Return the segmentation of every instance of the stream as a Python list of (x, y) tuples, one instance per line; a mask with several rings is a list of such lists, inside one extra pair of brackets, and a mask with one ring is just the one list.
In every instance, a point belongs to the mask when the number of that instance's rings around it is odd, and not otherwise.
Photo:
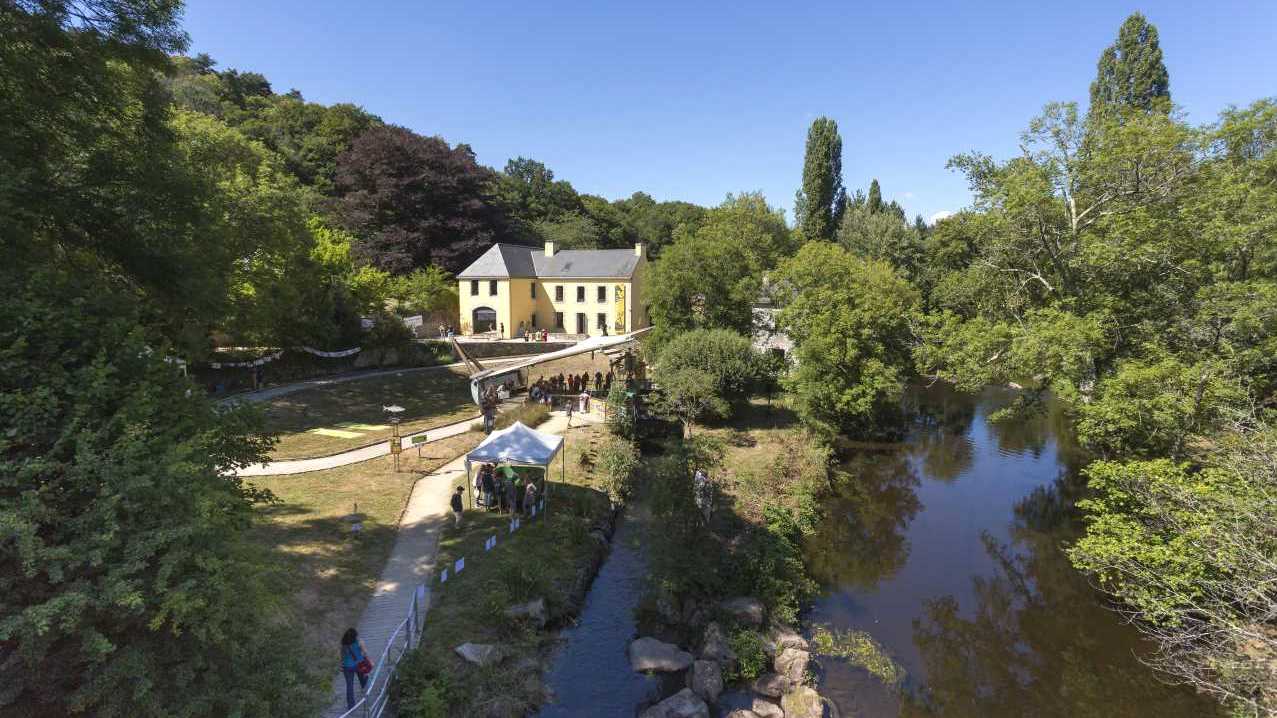
[(625, 512), (613, 536), (610, 553), (592, 585), (576, 624), (561, 633), (562, 646), (555, 655), (545, 676), (546, 684), (554, 688), (557, 700), (542, 707), (538, 715), (544, 718), (575, 718), (581, 716), (633, 716), (639, 704), (661, 697), (662, 679), (634, 672), (631, 668), (626, 649), (636, 632), (634, 613), (644, 587), (647, 565), (641, 541), (646, 515), (640, 510)]

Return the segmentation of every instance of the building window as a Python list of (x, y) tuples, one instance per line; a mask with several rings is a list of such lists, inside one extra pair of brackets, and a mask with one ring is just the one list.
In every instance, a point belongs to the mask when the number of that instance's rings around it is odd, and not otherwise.
[(576, 294), (576, 302), (585, 302), (585, 286), (578, 286)]
[(470, 285), (470, 293), (473, 297), (479, 295), (479, 280), (471, 280)]
[(597, 302), (603, 303), (607, 301), (607, 288), (604, 284), (597, 287)]
[(563, 327), (564, 316), (562, 312), (555, 312), (554, 318), (555, 324), (555, 328), (560, 330), (564, 328)]
[(530, 284), (530, 291), (532, 299), (536, 299), (537, 295), (536, 286), (535, 281)]
[(562, 285), (555, 285), (555, 301), (559, 302), (563, 302), (563, 294), (564, 294)]
[(530, 325), (534, 330), (538, 326), (537, 321), (537, 316), (535, 312), (531, 316)]
[(489, 285), (489, 296), (496, 296), (498, 293), (498, 282), (495, 280), (490, 280)]
[(607, 313), (597, 313), (597, 327), (599, 330), (606, 331), (607, 327)]

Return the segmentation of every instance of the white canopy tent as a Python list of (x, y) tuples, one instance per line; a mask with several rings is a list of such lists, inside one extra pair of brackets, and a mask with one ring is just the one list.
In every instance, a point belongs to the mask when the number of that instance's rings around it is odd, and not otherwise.
[[(542, 467), (548, 476), (549, 467), (562, 450), (564, 439), (560, 436), (538, 431), (516, 421), (512, 426), (492, 433), (465, 457), (467, 487), (472, 487), (472, 463), (484, 463)], [(471, 507), (474, 502), (473, 490), (471, 492)], [(561, 473), (566, 469), (561, 466)]]

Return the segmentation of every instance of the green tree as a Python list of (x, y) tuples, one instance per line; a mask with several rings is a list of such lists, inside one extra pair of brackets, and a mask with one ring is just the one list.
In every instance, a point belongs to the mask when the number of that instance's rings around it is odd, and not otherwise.
[(1202, 471), (1167, 460), (1093, 463), (1086, 471), (1093, 497), (1078, 503), (1087, 513), (1087, 534), (1068, 551), (1073, 564), (1094, 575), (1159, 644), (1155, 664), (1177, 678), (1226, 701), (1238, 715), (1270, 715), (1277, 707), (1272, 665), (1277, 656), (1277, 639), (1269, 625), (1277, 604), (1270, 589), (1277, 546), (1272, 527), (1277, 520), (1277, 472), (1272, 458), (1277, 455), (1277, 434), (1269, 427), (1230, 436)]
[(745, 242), (722, 228), (707, 230), (703, 228), (694, 235), (683, 231), (665, 251), (661, 259), (651, 265), (647, 291), (649, 315), (655, 328), (653, 342), (658, 345), (679, 333), (699, 328), (724, 328), (743, 334), (751, 332), (753, 321), (752, 305), (757, 299), (761, 286), (761, 276), (753, 270), (758, 259)]
[(713, 374), (690, 365), (663, 372), (658, 378), (659, 391), (654, 402), (657, 411), (682, 423), (684, 437), (691, 437), (693, 422), (710, 416), (723, 417), (730, 413), (729, 403), (716, 391)]
[[(762, 366), (761, 357), (754, 349), (749, 338), (726, 329), (697, 329), (677, 335), (661, 346), (653, 364), (653, 376), (658, 383), (662, 383), (664, 377), (691, 368), (703, 371), (710, 379), (709, 386), (715, 395), (728, 402), (744, 400), (755, 388), (761, 376)], [(730, 414), (731, 405), (727, 403), (724, 415)]]
[(436, 313), (455, 316), (459, 305), (456, 280), (451, 275), (437, 266), (432, 265), (395, 279), (393, 293), (401, 302), (404, 309), (412, 313), (429, 314)]
[(1169, 76), (1164, 63), (1157, 29), (1141, 13), (1135, 12), (1122, 23), (1116, 42), (1104, 50), (1097, 64), (1097, 75), (1090, 88), (1091, 111), (1129, 110), (1170, 112)]
[(785, 380), (800, 417), (814, 430), (828, 437), (836, 434), (871, 435), (892, 431), (903, 382), (909, 374), (910, 318), (919, 303), (918, 293), (885, 262), (860, 258), (832, 243), (810, 242), (776, 272), (777, 285), (783, 288), (779, 324), (794, 342), (796, 366)]
[(882, 199), (880, 185), (875, 177), (871, 182), (868, 193), (867, 200), (867, 208), (870, 214), (876, 214), (882, 211)]
[(817, 240), (832, 240), (846, 205), (846, 195), (842, 179), (842, 141), (835, 121), (826, 117), (819, 117), (813, 122), (808, 131), (801, 188), (797, 193), (795, 211), (800, 235), (804, 241)]
[(600, 249), (608, 247), (604, 234), (597, 223), (588, 216), (576, 211), (559, 214), (556, 219), (545, 219), (536, 221), (533, 225), (533, 231), (540, 242), (554, 242), (559, 249)]
[(233, 469), (263, 460), (270, 441), (256, 433), (252, 414), (216, 408), (165, 358), (169, 348), (143, 330), (135, 299), (98, 277), (90, 264), (50, 262), (43, 269), (6, 266), (0, 272), (6, 290), (0, 298), (0, 409), (8, 429), (0, 442), (0, 525), (8, 539), (0, 546), (0, 642), (6, 646), (6, 689), (0, 696), (0, 712), (41, 715), (156, 716), (311, 715), (329, 677), (309, 668), (282, 600), (284, 589), (261, 567), (269, 563), (247, 539), (253, 505), (269, 498), (234, 476)]

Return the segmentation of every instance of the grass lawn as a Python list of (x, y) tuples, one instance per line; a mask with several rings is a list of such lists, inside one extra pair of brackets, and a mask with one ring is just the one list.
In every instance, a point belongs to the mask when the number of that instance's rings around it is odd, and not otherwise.
[[(416, 480), (477, 445), (483, 435), (470, 432), (424, 445), (420, 460), (415, 449), (401, 455), (401, 472), (395, 473), (391, 456), (330, 470), (287, 476), (255, 478), (250, 483), (272, 491), (283, 503), (259, 508), (263, 520), (254, 528), (254, 537), (268, 552), (289, 582), (295, 611), (307, 628), (308, 643), (318, 651), (330, 650), (344, 629), (357, 623), (395, 541), (399, 519)], [(357, 507), (363, 518), (363, 530), (358, 537), (352, 536), (347, 518)]]
[(471, 398), (468, 376), (462, 368), (453, 367), (391, 374), (311, 388), (275, 398), (263, 404), (267, 429), (280, 435), (280, 440), (271, 453), (272, 458), (278, 460), (323, 456), (356, 448), (388, 439), (392, 432), (382, 406), (396, 404), (406, 409), (401, 415), (401, 433), (405, 434), (475, 417), (479, 413)]
[[(511, 605), (544, 597), (551, 617), (561, 613), (578, 572), (598, 549), (597, 541), (588, 535), (589, 526), (609, 510), (609, 502), (602, 488), (601, 473), (594, 464), (595, 452), (605, 435), (602, 426), (572, 429), (567, 436), (566, 482), (561, 483), (558, 462), (552, 468), (546, 515), (524, 523), (522, 528), (510, 535), (507, 516), (467, 510), (460, 529), (448, 525), (440, 541), (438, 566), (450, 566), (458, 557), (466, 557), (466, 569), (443, 584), (436, 584), (426, 621), (424, 645), (403, 665), (400, 713), (404, 717), (440, 715), (524, 715), (544, 701), (540, 681), (543, 659), (553, 642), (552, 635), (510, 620), (502, 612)], [(496, 668), (475, 668), (458, 657), (452, 649), (465, 642), (494, 643), (506, 646), (514, 653)], [(495, 533), (498, 545), (488, 553), (483, 550), (484, 540)]]
[[(783, 399), (774, 400), (770, 406), (764, 399), (754, 398), (746, 406), (740, 407), (730, 421), (717, 426), (698, 425), (693, 429), (696, 435), (711, 436), (721, 442), (724, 449), (723, 458), (711, 476), (720, 492), (719, 498), (730, 502), (733, 514), (753, 522), (761, 522), (764, 505), (777, 502), (787, 502), (783, 484), (775, 482), (777, 468), (793, 458), (795, 453), (809, 450), (804, 430), (793, 411), (783, 405)], [(715, 518), (723, 518), (719, 511)]]

